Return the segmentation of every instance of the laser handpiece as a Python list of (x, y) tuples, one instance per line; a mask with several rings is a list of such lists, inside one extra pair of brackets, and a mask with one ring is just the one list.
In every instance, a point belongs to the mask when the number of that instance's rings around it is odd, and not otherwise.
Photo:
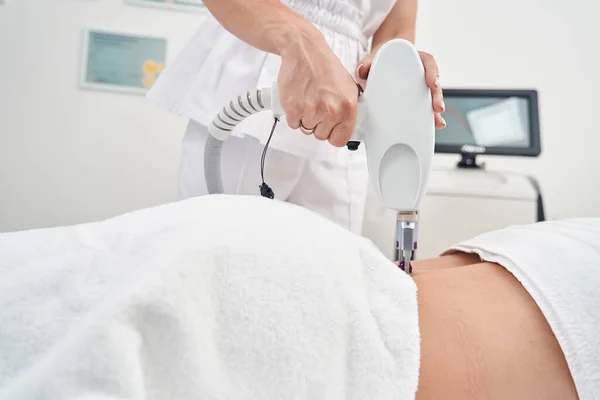
[[(435, 127), (431, 93), (425, 79), (425, 71), (417, 49), (409, 42), (402, 39), (394, 39), (381, 46), (374, 57), (366, 87), (358, 101), (356, 126), (348, 145), (348, 149), (355, 150), (364, 142), (370, 183), (381, 203), (387, 208), (397, 210), (396, 242), (399, 255), (399, 266), (408, 273), (412, 272), (410, 262), (417, 247), (418, 220), (419, 208), (429, 176), (434, 150)], [(210, 136), (205, 145), (205, 178), (209, 193), (223, 193), (221, 176), (221, 151), (223, 142), (243, 119), (258, 112), (270, 110), (278, 120), (286, 114), (280, 103), (276, 82), (271, 88), (257, 89), (243, 93), (223, 107), (209, 127)]]

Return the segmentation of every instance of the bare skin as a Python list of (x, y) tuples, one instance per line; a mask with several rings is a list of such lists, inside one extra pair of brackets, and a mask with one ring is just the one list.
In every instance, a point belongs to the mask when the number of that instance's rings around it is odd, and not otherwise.
[(417, 400), (441, 399), (514, 400), (527, 399), (564, 400), (579, 399), (562, 351), (544, 316), (528, 293), (513, 275), (497, 264), (481, 262), (476, 255), (456, 254), (429, 260), (413, 262), (413, 276), (418, 288), (420, 327), (422, 340), (420, 376)]

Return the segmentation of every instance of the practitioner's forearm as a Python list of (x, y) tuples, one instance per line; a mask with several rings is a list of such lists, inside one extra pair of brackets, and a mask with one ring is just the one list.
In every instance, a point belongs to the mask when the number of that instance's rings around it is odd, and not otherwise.
[(324, 37), (312, 24), (278, 0), (204, 0), (204, 3), (211, 13), (221, 24), (227, 30), (240, 39), (261, 50), (280, 55), (288, 49), (309, 44), (327, 47)]
[(384, 21), (374, 35), (372, 46), (374, 50), (379, 47), (387, 41), (397, 38), (401, 38), (414, 43), (416, 34), (417, 0), (398, 0)]

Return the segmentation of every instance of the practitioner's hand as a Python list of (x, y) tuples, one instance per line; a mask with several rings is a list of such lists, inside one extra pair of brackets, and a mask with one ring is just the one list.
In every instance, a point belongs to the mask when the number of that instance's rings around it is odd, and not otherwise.
[(280, 94), (280, 101), (285, 112), (288, 125), (294, 129), (300, 128), (307, 135), (313, 134), (319, 140), (327, 140), (336, 147), (344, 146), (349, 140), (355, 127), (358, 90), (356, 83), (350, 74), (329, 48), (323, 37), (319, 34), (312, 37), (302, 35), (290, 41), (280, 53), (282, 61), (278, 77), (278, 87)]
[[(439, 82), (439, 70), (435, 58), (430, 54), (420, 51), (419, 54), (425, 69), (426, 81), (432, 93), (432, 105), (435, 115), (435, 125), (437, 129), (442, 129), (446, 127), (446, 123), (441, 114), (445, 109), (445, 105), (443, 99), (442, 89)], [(366, 81), (377, 49), (373, 49), (373, 51), (366, 57), (362, 61), (356, 71), (357, 78), (362, 85), (366, 85)]]

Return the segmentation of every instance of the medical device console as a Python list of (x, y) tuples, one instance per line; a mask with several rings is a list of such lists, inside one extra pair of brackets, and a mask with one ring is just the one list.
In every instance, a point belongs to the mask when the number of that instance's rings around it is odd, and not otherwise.
[[(365, 144), (370, 183), (383, 206), (397, 211), (396, 241), (399, 257), (399, 267), (409, 274), (412, 270), (410, 262), (417, 247), (418, 219), (419, 207), (429, 176), (434, 150), (435, 128), (431, 94), (425, 80), (425, 72), (417, 50), (410, 42), (400, 39), (395, 39), (384, 44), (375, 55), (365, 90), (358, 98), (356, 127), (348, 144), (348, 150), (356, 150), (361, 142)], [(279, 101), (276, 82), (271, 88), (257, 89), (243, 93), (223, 107), (209, 127), (210, 135), (205, 148), (205, 177), (209, 193), (223, 193), (221, 174), (221, 152), (223, 143), (239, 123), (249, 116), (262, 111), (271, 110), (276, 121), (286, 115)]]
[(435, 148), (436, 153), (460, 154), (462, 158), (458, 164), (458, 168), (480, 168), (475, 159), (478, 154), (492, 155), (537, 157), (541, 152), (538, 106), (538, 95), (536, 90), (478, 89), (443, 89), (446, 108), (444, 115), (447, 125), (444, 130), (436, 133)]

